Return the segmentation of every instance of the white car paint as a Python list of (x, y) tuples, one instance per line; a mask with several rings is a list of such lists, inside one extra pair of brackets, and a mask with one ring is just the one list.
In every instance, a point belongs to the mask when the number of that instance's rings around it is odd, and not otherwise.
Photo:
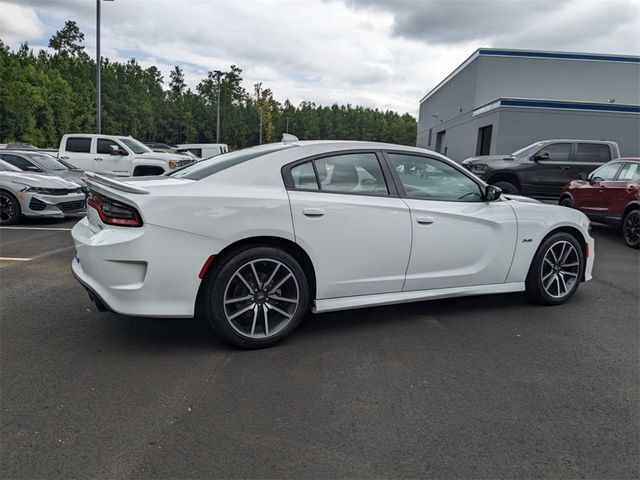
[[(76, 277), (119, 314), (156, 317), (193, 317), (200, 281), (199, 275), (208, 258), (245, 239), (268, 236), (296, 243), (308, 254), (315, 271), (316, 293), (312, 308), (317, 312), (456, 296), (522, 291), (531, 261), (544, 235), (559, 227), (570, 227), (579, 231), (590, 247), (585, 276), (590, 280), (595, 243), (589, 234), (587, 216), (567, 208), (504, 198), (495, 201), (453, 202), (286, 190), (281, 167), (308, 157), (336, 152), (392, 150), (416, 153), (451, 163), (444, 156), (418, 148), (367, 142), (316, 141), (291, 143), (284, 149), (250, 160), (196, 181), (171, 177), (134, 178), (108, 181), (92, 174), (87, 181), (93, 191), (137, 208), (145, 224), (138, 228), (106, 226), (93, 210), (72, 229), (78, 255), (72, 266)], [(433, 222), (418, 225), (418, 217), (433, 217)], [(224, 162), (224, 155), (207, 162)]]
[[(7, 192), (17, 200), (20, 206), (20, 213), (26, 217), (61, 218), (72, 215), (77, 216), (85, 213), (85, 196), (78, 184), (56, 176), (23, 172), (12, 165), (0, 160), (0, 190)], [(33, 191), (37, 188), (53, 189), (63, 193), (55, 195)], [(40, 209), (31, 209), (33, 198), (45, 205)], [(75, 207), (67, 210), (66, 206)]]

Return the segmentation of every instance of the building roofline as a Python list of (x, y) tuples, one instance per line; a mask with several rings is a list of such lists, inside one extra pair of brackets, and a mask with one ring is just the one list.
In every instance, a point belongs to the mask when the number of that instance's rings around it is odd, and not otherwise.
[(640, 64), (640, 56), (609, 54), (587, 53), (556, 51), (528, 50), (491, 48), (478, 48), (463, 62), (452, 72), (421, 98), (419, 104), (423, 102), (436, 92), (479, 56), (493, 56), (556, 59), (587, 61), (633, 63)]

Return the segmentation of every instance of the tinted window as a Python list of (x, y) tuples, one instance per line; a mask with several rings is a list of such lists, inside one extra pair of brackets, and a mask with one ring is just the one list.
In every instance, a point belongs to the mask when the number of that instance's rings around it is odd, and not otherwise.
[(352, 153), (325, 157), (314, 161), (315, 167), (318, 173), (321, 190), (328, 192), (386, 195), (388, 191), (381, 168), (375, 153)]
[(640, 180), (640, 163), (630, 162), (625, 163), (619, 175), (618, 180), (623, 181), (633, 181)]
[(173, 172), (170, 176), (190, 179), (195, 180), (199, 180), (226, 169), (252, 159), (282, 150), (293, 147), (293, 145), (276, 144), (272, 144), (248, 148), (206, 159), (180, 170)]
[(611, 160), (610, 150), (608, 145), (602, 144), (596, 144), (578, 143), (576, 153), (576, 161), (585, 162), (594, 162), (605, 163)]
[(0, 155), (0, 171), (20, 172), (20, 169), (19, 169), (12, 165), (8, 163), (7, 163), (1, 159), (2, 156)]
[(603, 166), (594, 171), (591, 176), (591, 180), (596, 181), (613, 181), (620, 167), (620, 162), (615, 162)]
[(123, 150), (119, 144), (112, 140), (108, 139), (99, 138), (97, 141), (97, 154), (110, 154), (111, 150), (111, 146), (115, 146), (119, 150)]
[(310, 161), (302, 164), (300, 164), (292, 168), (291, 169), (291, 174), (294, 184), (295, 188), (306, 189), (310, 189), (317, 190), (319, 189), (315, 173), (313, 166)]
[(5, 161), (10, 164), (22, 170), (27, 170), (27, 167), (36, 167), (33, 163), (24, 158), (23, 157), (11, 154), (2, 154), (0, 157)]
[(90, 153), (91, 138), (74, 137), (68, 137), (66, 143), (66, 151), (72, 152), (85, 153)]
[(407, 196), (411, 198), (451, 201), (482, 201), (482, 190), (479, 185), (460, 171), (444, 162), (436, 159), (418, 156), (402, 154), (388, 154), (399, 177)]
[(545, 147), (536, 153), (536, 156), (541, 156), (545, 154), (549, 155), (548, 161), (559, 161), (568, 162), (571, 148), (571, 144), (567, 143), (560, 143), (556, 144), (552, 144)]

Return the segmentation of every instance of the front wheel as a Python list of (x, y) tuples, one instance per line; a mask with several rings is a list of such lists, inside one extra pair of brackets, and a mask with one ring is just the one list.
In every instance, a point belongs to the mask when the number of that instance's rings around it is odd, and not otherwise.
[(4, 190), (0, 190), (0, 225), (11, 225), (17, 223), (20, 217), (21, 213), (20, 205), (17, 199), (11, 193)]
[(298, 261), (292, 256), (280, 249), (268, 246), (260, 246), (247, 249), (221, 261), (207, 277), (204, 291), (206, 296), (203, 300), (207, 319), (217, 334), (226, 342), (241, 348), (262, 348), (274, 345), (290, 334), (298, 325), (306, 313), (309, 300), (309, 290), (307, 278)]
[(623, 237), (626, 245), (632, 248), (639, 249), (640, 247), (640, 210), (636, 209), (626, 214), (623, 220)]
[(529, 300), (535, 303), (547, 305), (559, 305), (569, 300), (575, 293), (583, 276), (585, 259), (580, 243), (573, 235), (565, 232), (560, 232), (550, 236), (540, 246), (533, 259), (526, 281), (526, 293)]

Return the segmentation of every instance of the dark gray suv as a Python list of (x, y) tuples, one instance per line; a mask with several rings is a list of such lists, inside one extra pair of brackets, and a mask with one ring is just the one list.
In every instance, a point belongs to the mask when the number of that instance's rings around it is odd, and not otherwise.
[(621, 157), (617, 142), (567, 139), (555, 139), (536, 142), (509, 155), (478, 156), (467, 159), (462, 162), (463, 166), (490, 184), (497, 186), (507, 193), (546, 197), (558, 197), (566, 183), (589, 173), (610, 160)]

